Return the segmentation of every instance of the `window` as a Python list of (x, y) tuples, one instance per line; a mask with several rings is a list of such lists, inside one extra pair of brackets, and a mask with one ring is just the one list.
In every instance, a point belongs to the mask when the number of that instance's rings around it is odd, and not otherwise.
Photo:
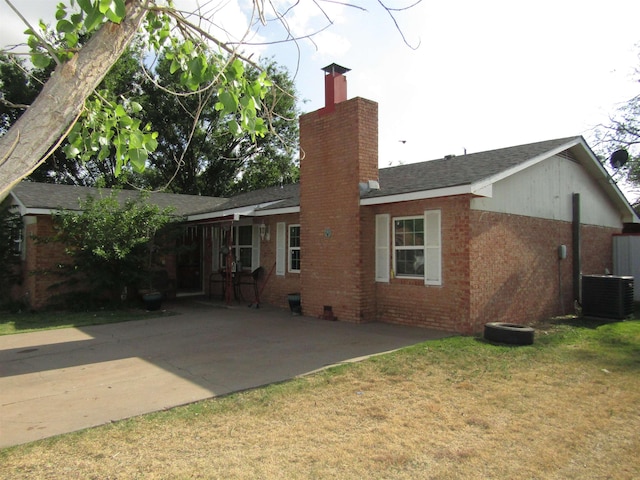
[(394, 269), (396, 276), (424, 277), (424, 217), (394, 218), (394, 245), (395, 267)]
[[(254, 266), (254, 253), (259, 253), (254, 251), (254, 230), (253, 225), (246, 225), (233, 227), (233, 234), (231, 248), (234, 260), (239, 263), (244, 270), (251, 270)], [(228, 241), (229, 229), (226, 228), (221, 238), (221, 247), (226, 246)], [(224, 266), (226, 260), (225, 255), (221, 249), (219, 264)]]
[(252, 242), (253, 238), (252, 234), (253, 230), (253, 225), (237, 226), (235, 238), (236, 256), (243, 269), (252, 269)]
[(441, 264), (441, 210), (430, 210), (424, 212), (424, 216), (397, 217), (392, 220), (393, 230), (391, 239), (389, 234), (390, 226), (390, 218), (388, 214), (376, 215), (376, 282), (388, 282), (390, 277), (389, 272), (389, 248), (392, 249), (392, 276), (408, 278), (422, 278), (427, 285), (442, 285)]
[(301, 261), (300, 242), (300, 225), (290, 225), (289, 228), (289, 272), (300, 272)]

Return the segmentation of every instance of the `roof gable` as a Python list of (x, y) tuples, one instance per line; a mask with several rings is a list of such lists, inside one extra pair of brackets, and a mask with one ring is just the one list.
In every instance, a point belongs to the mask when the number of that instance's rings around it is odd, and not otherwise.
[(532, 159), (565, 145), (578, 137), (565, 138), (506, 148), (423, 162), (381, 169), (379, 173), (380, 190), (374, 190), (364, 195), (363, 198), (370, 198), (424, 191), (444, 189), (465, 185), (471, 185), (486, 179), (497, 176), (523, 164)]

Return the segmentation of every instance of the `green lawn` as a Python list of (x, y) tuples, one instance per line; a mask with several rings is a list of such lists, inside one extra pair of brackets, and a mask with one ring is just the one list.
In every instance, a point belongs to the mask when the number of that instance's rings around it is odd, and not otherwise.
[(162, 311), (150, 312), (140, 309), (131, 308), (119, 310), (105, 310), (90, 312), (74, 312), (54, 311), (34, 312), (16, 313), (0, 312), (0, 335), (6, 335), (44, 330), (123, 322), (151, 318), (155, 316), (171, 315), (171, 312)]

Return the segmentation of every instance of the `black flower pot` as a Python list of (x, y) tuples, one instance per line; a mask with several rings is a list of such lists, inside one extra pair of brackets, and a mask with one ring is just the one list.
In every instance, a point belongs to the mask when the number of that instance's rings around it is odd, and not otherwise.
[(301, 298), (299, 293), (290, 293), (292, 294), (288, 294), (288, 301), (290, 309), (293, 315), (301, 315)]
[(153, 292), (149, 293), (143, 295), (143, 301), (146, 309), (150, 311), (160, 310), (162, 303), (162, 294), (159, 292)]

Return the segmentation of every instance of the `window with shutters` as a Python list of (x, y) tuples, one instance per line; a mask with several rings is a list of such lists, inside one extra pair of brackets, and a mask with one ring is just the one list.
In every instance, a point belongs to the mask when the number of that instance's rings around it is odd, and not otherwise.
[[(421, 216), (396, 217), (392, 219), (386, 214), (376, 215), (376, 282), (388, 282), (390, 277), (423, 279), (426, 285), (441, 285), (442, 281), (441, 262), (441, 210), (428, 210)], [(389, 273), (389, 262), (393, 269)]]

